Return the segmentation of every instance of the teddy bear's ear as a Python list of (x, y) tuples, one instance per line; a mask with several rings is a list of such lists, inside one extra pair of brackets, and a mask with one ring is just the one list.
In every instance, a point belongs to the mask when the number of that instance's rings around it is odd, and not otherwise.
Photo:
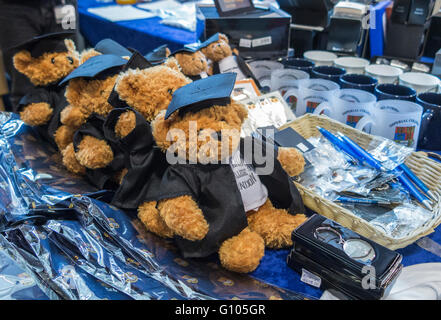
[(171, 55), (171, 52), (169, 48), (164, 49), (166, 50), (165, 56), (168, 57)]
[(65, 45), (68, 50), (69, 53), (74, 54), (76, 53), (76, 49), (75, 44), (71, 39), (65, 39), (64, 41)]
[(229, 43), (229, 39), (228, 38), (225, 34), (219, 33), (219, 37), (220, 39), (226, 41), (224, 42)]
[(165, 118), (166, 110), (161, 110), (158, 114), (155, 119), (151, 122), (153, 136), (158, 146), (164, 151), (170, 146), (170, 142), (168, 141), (167, 136), (169, 132), (171, 120), (171, 116), (169, 119), (165, 120)]
[(14, 67), (21, 73), (25, 73), (26, 70), (33, 60), (33, 59), (29, 51), (23, 50), (14, 55), (13, 60)]

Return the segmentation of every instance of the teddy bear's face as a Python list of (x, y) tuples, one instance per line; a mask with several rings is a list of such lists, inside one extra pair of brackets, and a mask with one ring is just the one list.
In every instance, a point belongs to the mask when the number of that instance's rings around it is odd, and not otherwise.
[[(198, 163), (204, 163), (228, 159), (237, 148), (240, 140), (240, 134), (242, 125), (248, 113), (245, 107), (241, 104), (232, 100), (231, 103), (225, 106), (214, 106), (203, 109), (197, 112), (187, 112), (181, 116), (178, 111), (173, 114), (166, 120), (164, 119), (165, 111), (161, 112), (156, 118), (152, 124), (154, 137), (157, 144), (165, 153), (168, 150), (178, 153), (179, 157), (183, 156), (182, 150), (185, 150), (185, 154), (186, 160), (191, 160), (196, 154)], [(198, 137), (195, 142), (194, 135)]]
[(58, 81), (65, 77), (79, 65), (79, 55), (75, 50), (74, 43), (70, 40), (65, 40), (66, 48), (66, 52), (48, 52), (38, 57), (32, 57), (29, 51), (25, 50), (21, 51), (14, 55), (14, 65), (17, 70), (27, 76), (34, 85), (39, 86), (45, 86)]
[(181, 68), (183, 73), (188, 76), (195, 76), (199, 75), (203, 72), (207, 72), (208, 66), (207, 60), (205, 56), (201, 51), (198, 51), (194, 53), (185, 52), (176, 54), (175, 57), (179, 64)]
[(229, 44), (228, 39), (225, 35), (221, 34), (219, 36), (219, 40), (215, 42), (212, 43), (206, 47), (202, 49), (202, 51), (206, 57), (208, 59), (215, 62), (218, 62), (227, 57), (232, 55), (232, 51)]
[(181, 73), (166, 66), (161, 65), (141, 70), (139, 69), (130, 69), (119, 76), (116, 82), (115, 89), (118, 94), (120, 99), (125, 101), (128, 105), (142, 114), (147, 121), (152, 121), (161, 110), (165, 110), (171, 101), (173, 92), (191, 82), (191, 80), (186, 77)]
[(104, 116), (108, 114), (113, 108), (108, 102), (109, 95), (113, 89), (115, 83), (118, 75), (114, 75), (102, 80), (98, 79), (89, 80), (85, 78), (76, 78), (71, 80), (67, 86), (65, 95), (67, 100), (72, 107), (78, 108), (87, 116), (91, 115), (93, 112)]

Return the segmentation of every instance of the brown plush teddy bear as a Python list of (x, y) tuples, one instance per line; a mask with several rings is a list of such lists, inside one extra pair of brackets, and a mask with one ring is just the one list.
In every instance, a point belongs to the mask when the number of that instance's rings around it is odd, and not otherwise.
[[(118, 75), (126, 64), (127, 60), (119, 56), (113, 55), (93, 54), (88, 60), (62, 81), (68, 83), (66, 89), (65, 96), (69, 104), (60, 114), (60, 120), (64, 127), (68, 128), (74, 133), (71, 139), (62, 150), (63, 159), (63, 163), (68, 170), (74, 173), (81, 174), (85, 173), (87, 168), (93, 170), (105, 167), (94, 161), (101, 156), (113, 159), (114, 155), (112, 149), (105, 143), (101, 141), (103, 137), (101, 127), (104, 122), (106, 117), (113, 108), (109, 103), (108, 99), (113, 89)], [(79, 144), (80, 150), (79, 154), (84, 154), (80, 151), (87, 146), (95, 146), (95, 151), (98, 156), (83, 162), (76, 158), (84, 159), (80, 156), (75, 155), (73, 142), (75, 134), (80, 130), (85, 133)], [(90, 134), (86, 134), (91, 128), (95, 128)], [(93, 121), (88, 122), (92, 115), (94, 116)], [(87, 166), (83, 165), (87, 162)]]
[[(162, 110), (166, 109), (175, 90), (187, 84), (192, 81), (175, 69), (179, 68), (175, 59), (169, 59), (162, 65), (152, 67), (146, 59), (135, 52), (115, 80), (115, 85), (107, 88), (112, 92), (104, 92), (108, 98), (105, 102), (109, 112), (114, 108), (130, 107), (141, 114), (148, 123)], [(103, 176), (113, 173), (113, 177), (121, 183), (128, 169), (122, 170), (106, 170), (114, 164), (116, 158), (121, 155), (118, 141), (112, 136), (113, 144), (107, 139), (101, 125), (93, 129), (94, 134), (89, 134), (91, 125), (87, 123), (78, 129), (76, 135), (76, 143), (69, 145), (63, 154), (63, 162), (69, 170), (78, 173), (93, 170), (99, 172), (93, 172), (95, 181), (97, 174)], [(119, 117), (114, 129), (118, 139), (126, 137), (136, 126), (134, 111), (128, 111)], [(83, 91), (75, 95), (84, 98), (86, 102), (90, 100), (90, 95), (85, 95)], [(106, 173), (98, 171), (104, 169)], [(77, 137), (81, 135), (81, 140)]]
[[(263, 147), (263, 153), (273, 157), (259, 160), (254, 138), (240, 139), (240, 129), (247, 115), (247, 108), (230, 98), (236, 77), (234, 73), (227, 73), (198, 80), (176, 91), (166, 113), (162, 111), (152, 123), (153, 136), (159, 148), (178, 163), (168, 165), (162, 179), (156, 207), (154, 202), (143, 203), (139, 208), (139, 217), (149, 230), (163, 237), (174, 237), (179, 248), (185, 257), (205, 257), (218, 251), (221, 263), (228, 270), (245, 273), (255, 270), (264, 254), (264, 246), (277, 249), (292, 246), (291, 232), (305, 220), (303, 204), (299, 193), (289, 177), (302, 173), (305, 163), (301, 154), (294, 148)], [(271, 163), (271, 158), (274, 166), (267, 172), (259, 170)]]
[(243, 80), (249, 78), (253, 79), (257, 86), (261, 87), (257, 79), (243, 58), (239, 55), (238, 51), (232, 49), (229, 44), (229, 40), (227, 36), (221, 33), (217, 33), (211, 37), (201, 45), (201, 50), (208, 60), (209, 68), (209, 73), (210, 75), (222, 73), (235, 72), (237, 75), (237, 80)]
[(193, 80), (197, 80), (208, 75), (208, 63), (206, 58), (202, 51), (189, 48), (183, 48), (173, 53), (172, 55), (177, 61), (181, 69), (181, 72), (188, 77)]
[(67, 102), (64, 96), (65, 86), (60, 86), (59, 82), (79, 65), (80, 55), (75, 49), (74, 42), (66, 37), (72, 36), (72, 33), (66, 32), (61, 32), (37, 37), (19, 46), (19, 51), (14, 55), (13, 60), (15, 68), (29, 78), (31, 82), (35, 85), (34, 89), (21, 99), (15, 111), (19, 113), (22, 121), (31, 126), (36, 126), (45, 139), (58, 146), (72, 133), (68, 130), (61, 129), (58, 133), (56, 138), (55, 135), (60, 126), (59, 117), (60, 112), (67, 106)]

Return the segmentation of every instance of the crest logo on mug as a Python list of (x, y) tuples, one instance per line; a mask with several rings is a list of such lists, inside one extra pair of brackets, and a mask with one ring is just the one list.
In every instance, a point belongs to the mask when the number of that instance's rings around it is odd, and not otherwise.
[(415, 126), (412, 126), (408, 127), (396, 127), (395, 130), (394, 141), (398, 143), (406, 145), (407, 147), (411, 147), (414, 143)]

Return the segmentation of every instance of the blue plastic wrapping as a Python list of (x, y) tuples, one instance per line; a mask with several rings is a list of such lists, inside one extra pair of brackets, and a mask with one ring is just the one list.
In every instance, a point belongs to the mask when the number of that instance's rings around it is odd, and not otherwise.
[[(216, 256), (203, 259), (183, 259), (172, 240), (165, 240), (147, 232), (136, 216), (136, 212), (124, 212), (108, 204), (111, 193), (105, 190), (97, 190), (80, 177), (69, 173), (63, 168), (58, 153), (40, 140), (36, 131), (22, 123), (15, 114), (0, 113), (0, 257), (4, 256), (32, 280), (34, 285), (24, 288), (20, 281), (7, 289), (16, 295), (26, 289), (28, 299), (119, 299), (298, 299), (305, 299), (302, 295), (265, 283), (250, 276), (232, 273), (222, 268)], [(0, 262), (0, 281), (2, 276)], [(14, 299), (10, 295), (4, 297)]]

